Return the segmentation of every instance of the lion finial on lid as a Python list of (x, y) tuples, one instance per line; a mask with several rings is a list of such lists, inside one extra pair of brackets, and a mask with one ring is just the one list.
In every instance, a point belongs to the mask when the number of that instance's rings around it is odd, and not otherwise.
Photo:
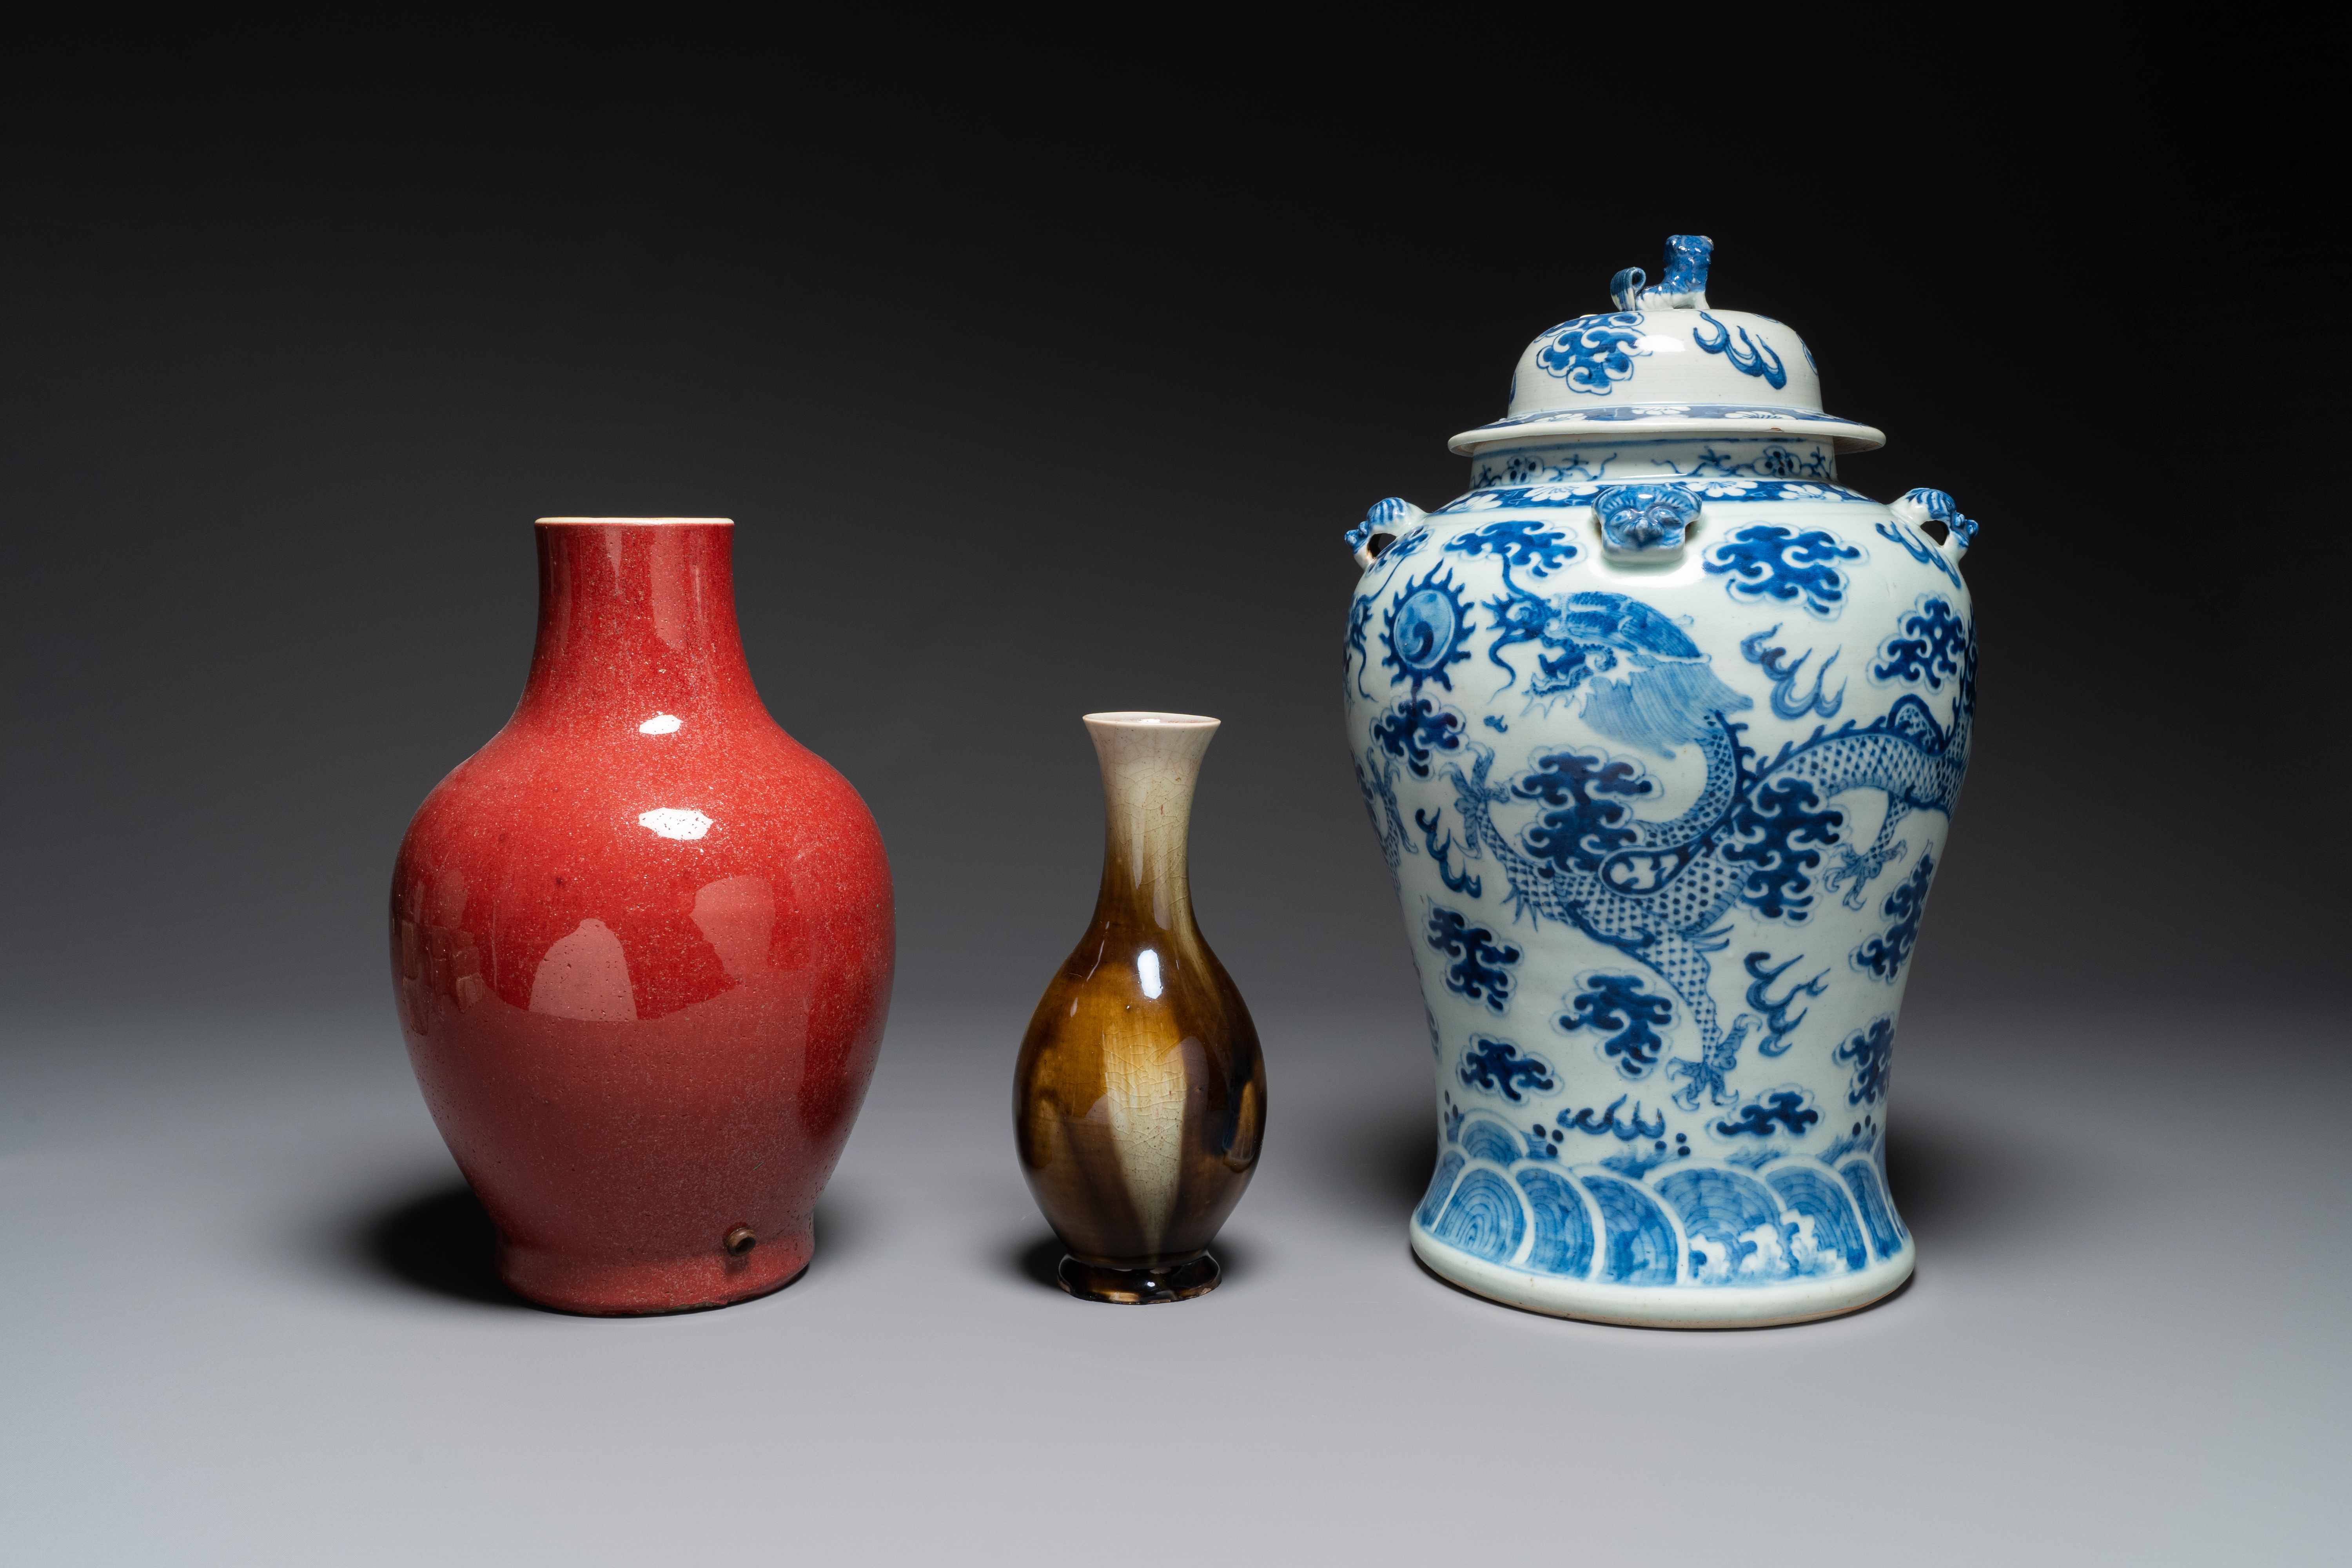
[(1706, 310), (1706, 287), (1713, 246), (1712, 239), (1704, 236), (1673, 236), (1668, 238), (1664, 275), (1654, 288), (1644, 288), (1646, 274), (1641, 268), (1628, 268), (1616, 273), (1609, 289), (1618, 310), (1679, 309)]

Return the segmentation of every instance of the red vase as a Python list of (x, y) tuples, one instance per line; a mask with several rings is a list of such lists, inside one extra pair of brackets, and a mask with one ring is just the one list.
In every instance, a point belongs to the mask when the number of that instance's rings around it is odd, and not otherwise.
[(392, 931), (396, 994), (411, 1059), (436, 1125), (496, 1226), (500, 1277), (529, 1300), (583, 1314), (644, 1314), (722, 1305), (778, 1289), (803, 1272), (814, 1254), (814, 1211), (866, 1093), (885, 1026), (895, 954), (892, 889), (880, 835), (858, 794), (770, 718), (746, 668), (733, 608), (730, 523), (723, 520), (547, 519), (536, 525), (541, 595), (536, 647), (521, 702), (503, 730), (431, 792), (411, 824), (394, 871)]

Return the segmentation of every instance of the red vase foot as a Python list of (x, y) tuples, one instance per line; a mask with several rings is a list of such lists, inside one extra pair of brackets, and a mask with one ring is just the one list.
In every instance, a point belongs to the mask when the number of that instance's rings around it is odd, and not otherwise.
[(501, 1240), (498, 1249), (498, 1272), (508, 1287), (529, 1300), (557, 1310), (589, 1316), (660, 1315), (717, 1309), (771, 1294), (796, 1281), (809, 1268), (814, 1249), (814, 1226), (796, 1236), (761, 1240), (740, 1254), (728, 1253), (723, 1238), (707, 1254), (660, 1259), (596, 1259), (525, 1247)]

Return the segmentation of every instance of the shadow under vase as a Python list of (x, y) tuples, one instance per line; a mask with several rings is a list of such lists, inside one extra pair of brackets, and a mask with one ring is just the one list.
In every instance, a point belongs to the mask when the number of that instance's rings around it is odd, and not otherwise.
[[(566, 1315), (654, 1316), (714, 1309), (772, 1294), (804, 1278), (814, 1257), (800, 1258), (767, 1289), (730, 1300), (652, 1312), (577, 1314), (525, 1298), (510, 1288), (500, 1276), (500, 1240), (496, 1226), (469, 1185), (460, 1180), (436, 1183), (364, 1213), (346, 1229), (348, 1249), (375, 1277), (452, 1301)], [(817, 1205), (808, 1252), (825, 1251), (830, 1260), (856, 1251), (866, 1230), (859, 1205), (830, 1195)]]

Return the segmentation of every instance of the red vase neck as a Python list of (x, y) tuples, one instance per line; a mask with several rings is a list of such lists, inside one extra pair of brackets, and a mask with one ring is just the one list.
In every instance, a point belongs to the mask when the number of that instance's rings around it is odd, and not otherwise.
[(540, 615), (531, 668), (515, 721), (528, 723), (593, 719), (659, 725), (765, 714), (745, 663), (735, 615), (731, 570), (732, 523), (722, 521), (664, 521), (542, 520), (536, 528), (540, 578)]

